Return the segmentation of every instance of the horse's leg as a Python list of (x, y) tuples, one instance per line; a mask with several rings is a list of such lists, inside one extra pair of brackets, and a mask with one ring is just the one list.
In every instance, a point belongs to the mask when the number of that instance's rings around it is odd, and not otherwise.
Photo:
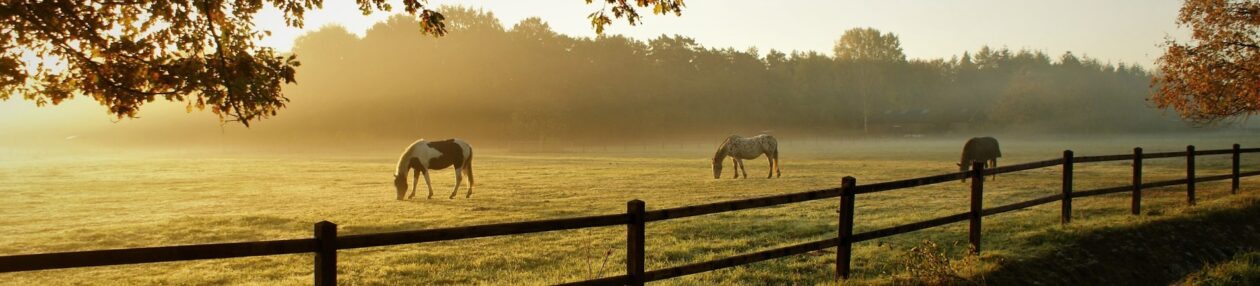
[(421, 172), (421, 171), (417, 169), (413, 171), (413, 176), (412, 183), (413, 181), (412, 191), (410, 197), (407, 198), (409, 199), (414, 198), (415, 194), (418, 190), (417, 186)]
[(463, 178), (462, 176), (463, 170), (462, 168), (457, 168), (455, 171), (456, 179), (456, 183), (454, 189), (452, 193), (449, 197), (449, 199), (453, 199), (457, 193), (460, 186), (462, 182)]
[(766, 155), (768, 161), (768, 165), (769, 171), (767, 178), (773, 178), (775, 166), (774, 165), (774, 161), (770, 153), (768, 152), (764, 155)]
[(778, 153), (778, 149), (774, 150), (774, 168), (776, 173), (776, 177), (781, 177), (780, 163)]
[(739, 162), (740, 167), (738, 168), (740, 169), (742, 174), (745, 179), (748, 177), (746, 170), (746, 166), (742, 159), (740, 159)]
[(428, 188), (428, 199), (431, 199), (433, 195), (433, 192), (430, 180), (429, 171), (428, 173), (426, 169), (422, 174), (423, 174), (426, 184)]
[(738, 158), (736, 158), (732, 156), (732, 161), (734, 174), (733, 178), (737, 179), (738, 177), (739, 179), (739, 162)]
[[(989, 168), (997, 168), (997, 159), (995, 158), (991, 160), (992, 166)], [(995, 181), (997, 173), (993, 173), (991, 179)]]
[(471, 196), (474, 184), (473, 173), (471, 163), (471, 157), (466, 164), (465, 169), (466, 174), (468, 178), (469, 184), (468, 190), (466, 196), (466, 198), (472, 197)]
[[(964, 167), (963, 168), (968, 171), (971, 169), (971, 165), (969, 164), (972, 164), (971, 161), (964, 160), (965, 163), (966, 161), (968, 165)], [(966, 183), (968, 178), (971, 176), (969, 175), (967, 176), (963, 176), (961, 181), (963, 182), (961, 183)]]

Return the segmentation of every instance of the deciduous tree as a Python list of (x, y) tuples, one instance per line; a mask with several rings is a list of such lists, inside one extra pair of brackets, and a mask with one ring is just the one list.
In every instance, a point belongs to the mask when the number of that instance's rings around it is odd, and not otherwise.
[(888, 81), (883, 78), (883, 73), (887, 72), (889, 65), (905, 62), (905, 56), (900, 45), (899, 37), (892, 33), (882, 33), (878, 30), (871, 28), (855, 28), (846, 31), (836, 43), (833, 50), (836, 61), (851, 63), (858, 66), (858, 72), (855, 76), (858, 81), (857, 87), (862, 98), (861, 106), (862, 112), (862, 124), (864, 132), (869, 132), (869, 119), (872, 107), (872, 90), (884, 91), (889, 89), (876, 85)]
[(846, 31), (836, 43), (833, 49), (835, 58), (839, 60), (860, 60), (883, 61), (905, 61), (905, 56), (900, 45), (899, 37), (892, 33), (882, 33), (878, 30), (871, 28), (855, 28)]
[[(294, 55), (286, 56), (257, 42), (270, 32), (255, 26), (252, 19), (267, 5), (279, 8), (288, 26), (302, 27), (305, 13), (323, 7), (321, 0), (13, 0), (0, 6), (0, 101), (18, 95), (39, 105), (55, 104), (80, 95), (94, 99), (119, 118), (134, 117), (144, 103), (161, 100), (187, 103), (188, 110), (208, 108), (222, 120), (239, 122), (247, 126), (254, 121), (274, 115), (288, 103), (280, 87), (294, 82), (298, 61)], [(681, 14), (682, 0), (600, 0), (606, 5), (590, 17), (595, 30), (600, 32), (616, 18), (623, 18), (633, 25), (642, 21), (637, 8), (652, 7), (655, 14)], [(403, 0), (403, 11), (418, 20), (419, 31), (439, 37), (447, 32), (445, 16), (430, 8), (426, 0)], [(392, 10), (386, 0), (355, 0), (364, 14)]]
[(1250, 0), (1187, 0), (1181, 10), (1177, 22), (1181, 26), (1191, 28), (1192, 40), (1186, 43), (1168, 40), (1166, 53), (1158, 59), (1159, 75), (1152, 81), (1157, 90), (1150, 99), (1157, 107), (1176, 110), (1184, 119), (1202, 123), (1209, 123), (1260, 112), (1260, 1)]

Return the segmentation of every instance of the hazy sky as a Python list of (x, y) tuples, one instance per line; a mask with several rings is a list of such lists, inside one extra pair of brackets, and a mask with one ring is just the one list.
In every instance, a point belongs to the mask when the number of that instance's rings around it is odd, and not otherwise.
[[(1136, 63), (1149, 67), (1162, 52), (1158, 45), (1169, 35), (1184, 39), (1185, 32), (1178, 29), (1174, 22), (1181, 0), (1075, 0), (1055, 1), (989, 0), (771, 1), (731, 0), (692, 0), (685, 2), (687, 6), (682, 17), (649, 15), (643, 25), (631, 27), (620, 21), (607, 32), (647, 39), (664, 34), (678, 34), (692, 37), (708, 47), (758, 48), (763, 52), (769, 50), (812, 50), (830, 54), (833, 43), (845, 30), (857, 27), (871, 27), (899, 35), (908, 58), (944, 58), (975, 50), (983, 45), (1044, 51), (1056, 57), (1066, 51), (1087, 55), (1104, 61)], [(584, 0), (545, 0), (529, 1), (507, 0), (430, 0), (431, 5), (462, 5), (492, 11), (508, 28), (526, 17), (540, 17), (560, 33), (576, 36), (594, 36), (586, 15), (600, 8), (600, 4), (586, 5)], [(351, 0), (325, 1), (325, 9), (307, 14), (305, 30), (314, 30), (328, 24), (340, 24), (361, 35), (374, 23), (389, 16), (383, 13), (363, 17)], [(258, 25), (272, 29), (273, 35), (264, 44), (287, 51), (302, 30), (285, 27), (274, 10), (259, 17)], [(401, 4), (395, 4), (395, 11), (400, 11)]]

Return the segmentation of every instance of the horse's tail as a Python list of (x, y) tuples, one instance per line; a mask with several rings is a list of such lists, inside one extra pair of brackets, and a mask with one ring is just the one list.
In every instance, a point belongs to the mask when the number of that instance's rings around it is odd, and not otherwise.
[(775, 159), (778, 159), (779, 151), (778, 145), (777, 143), (777, 139), (772, 136), (768, 136), (768, 139), (772, 155)]

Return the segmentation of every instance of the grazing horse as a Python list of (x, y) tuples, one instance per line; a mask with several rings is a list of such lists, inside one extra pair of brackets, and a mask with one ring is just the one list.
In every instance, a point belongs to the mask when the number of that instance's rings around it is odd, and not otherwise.
[(723, 161), (728, 156), (732, 157), (735, 170), (735, 178), (739, 178), (741, 168), (746, 179), (748, 176), (744, 167), (743, 160), (748, 159), (754, 159), (765, 154), (769, 162), (770, 172), (767, 178), (771, 178), (777, 176), (781, 176), (779, 169), (779, 156), (777, 145), (777, 141), (774, 137), (764, 134), (746, 138), (736, 135), (731, 135), (720, 145), (713, 158), (712, 163), (713, 172), (715, 180), (719, 178), (723, 167)]
[[(961, 157), (960, 163), (957, 163), (960, 172), (965, 172), (972, 166), (973, 162), (984, 162), (987, 168), (993, 168), (997, 167), (997, 158), (1002, 157), (998, 142), (995, 138), (989, 137), (976, 137), (968, 140), (965, 144)], [(966, 176), (961, 180), (966, 183)], [(992, 174), (994, 180), (997, 174)]]
[(472, 167), (472, 149), (468, 143), (460, 139), (450, 139), (439, 141), (428, 141), (421, 139), (408, 146), (400, 157), (394, 177), (394, 181), (397, 191), (397, 199), (402, 200), (408, 189), (406, 176), (408, 171), (414, 169), (413, 182), (411, 187), (412, 192), (409, 198), (414, 198), (419, 177), (422, 174), (429, 190), (428, 198), (432, 199), (433, 193), (428, 170), (438, 170), (453, 166), (455, 167), (456, 181), (455, 188), (449, 198), (454, 198), (463, 180), (462, 176), (466, 173), (469, 183), (466, 197), (470, 197), (474, 186)]

